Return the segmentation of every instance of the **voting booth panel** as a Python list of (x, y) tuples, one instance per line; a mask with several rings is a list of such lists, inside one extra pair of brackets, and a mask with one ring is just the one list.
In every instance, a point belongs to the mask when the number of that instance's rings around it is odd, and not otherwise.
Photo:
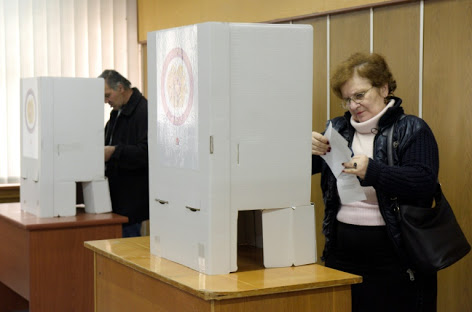
[[(219, 23), (214, 22), (193, 25), (148, 33), (149, 132), (150, 200), (150, 240), (152, 253), (208, 274), (222, 274), (237, 270), (237, 226), (238, 212), (246, 210), (277, 210), (285, 213), (262, 214), (263, 224), (264, 265), (268, 267), (310, 263), (315, 261), (314, 209), (310, 201), (311, 165), (312, 87), (312, 27), (308, 25), (278, 25)], [(312, 237), (293, 245), (293, 238), (300, 234)], [(287, 244), (278, 244), (279, 233), (288, 234)]]
[(104, 80), (97, 78), (74, 78), (37, 77), (21, 79), (21, 180), (20, 197), (22, 209), (40, 217), (71, 216), (76, 215), (76, 182), (84, 182), (85, 212), (98, 213), (111, 211), (111, 202), (109, 196), (108, 184), (104, 176), (104, 132), (103, 123), (104, 115), (103, 104)]

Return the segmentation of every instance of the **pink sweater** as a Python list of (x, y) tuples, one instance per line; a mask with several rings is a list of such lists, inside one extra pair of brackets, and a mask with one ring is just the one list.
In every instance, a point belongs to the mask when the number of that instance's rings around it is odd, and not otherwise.
[[(370, 226), (386, 225), (380, 213), (375, 189), (372, 187), (362, 187), (366, 196), (366, 200), (354, 202), (342, 205), (337, 215), (337, 220), (344, 223), (357, 225)], [(373, 157), (373, 144), (378, 123), (379, 120), (389, 107), (393, 106), (395, 100), (391, 100), (385, 108), (376, 116), (364, 122), (356, 122), (351, 116), (351, 125), (356, 129), (352, 144), (352, 149), (355, 155), (359, 155), (363, 154), (371, 158)]]

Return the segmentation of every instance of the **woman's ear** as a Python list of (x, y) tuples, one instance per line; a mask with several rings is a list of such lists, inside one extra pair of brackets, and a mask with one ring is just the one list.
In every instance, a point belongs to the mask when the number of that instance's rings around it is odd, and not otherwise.
[(386, 97), (390, 94), (389, 93), (388, 83), (385, 83), (384, 85), (380, 87), (380, 92), (381, 96), (385, 98)]

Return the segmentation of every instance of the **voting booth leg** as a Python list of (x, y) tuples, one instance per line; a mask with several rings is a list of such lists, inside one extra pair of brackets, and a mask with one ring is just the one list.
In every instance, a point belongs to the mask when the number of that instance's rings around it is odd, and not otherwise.
[(285, 267), (295, 265), (302, 265), (316, 262), (316, 247), (314, 217), (314, 205), (304, 206), (275, 209), (263, 210), (262, 215), (264, 265), (266, 268), (277, 267)]

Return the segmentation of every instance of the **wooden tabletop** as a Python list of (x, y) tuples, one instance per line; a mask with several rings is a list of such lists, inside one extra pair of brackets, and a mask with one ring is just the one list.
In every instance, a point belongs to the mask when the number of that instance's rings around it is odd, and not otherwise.
[(31, 231), (58, 228), (69, 228), (82, 227), (92, 225), (124, 223), (128, 222), (126, 217), (111, 213), (94, 214), (90, 213), (85, 213), (84, 208), (77, 208), (77, 212), (75, 216), (63, 217), (41, 218), (35, 215), (22, 210), (21, 208), (21, 204), (17, 202), (18, 203), (6, 203), (0, 204), (0, 219), (4, 220), (18, 227)]
[(359, 276), (338, 271), (315, 264), (294, 267), (274, 268), (267, 269), (244, 264), (241, 268), (238, 258), (239, 270), (234, 273), (219, 275), (207, 275), (166, 259), (155, 256), (150, 253), (149, 236), (128, 238), (94, 241), (85, 242), (85, 246), (98, 254), (122, 264), (153, 278), (164, 282), (206, 300), (217, 300), (261, 295), (330, 287), (360, 283), (363, 279)]

